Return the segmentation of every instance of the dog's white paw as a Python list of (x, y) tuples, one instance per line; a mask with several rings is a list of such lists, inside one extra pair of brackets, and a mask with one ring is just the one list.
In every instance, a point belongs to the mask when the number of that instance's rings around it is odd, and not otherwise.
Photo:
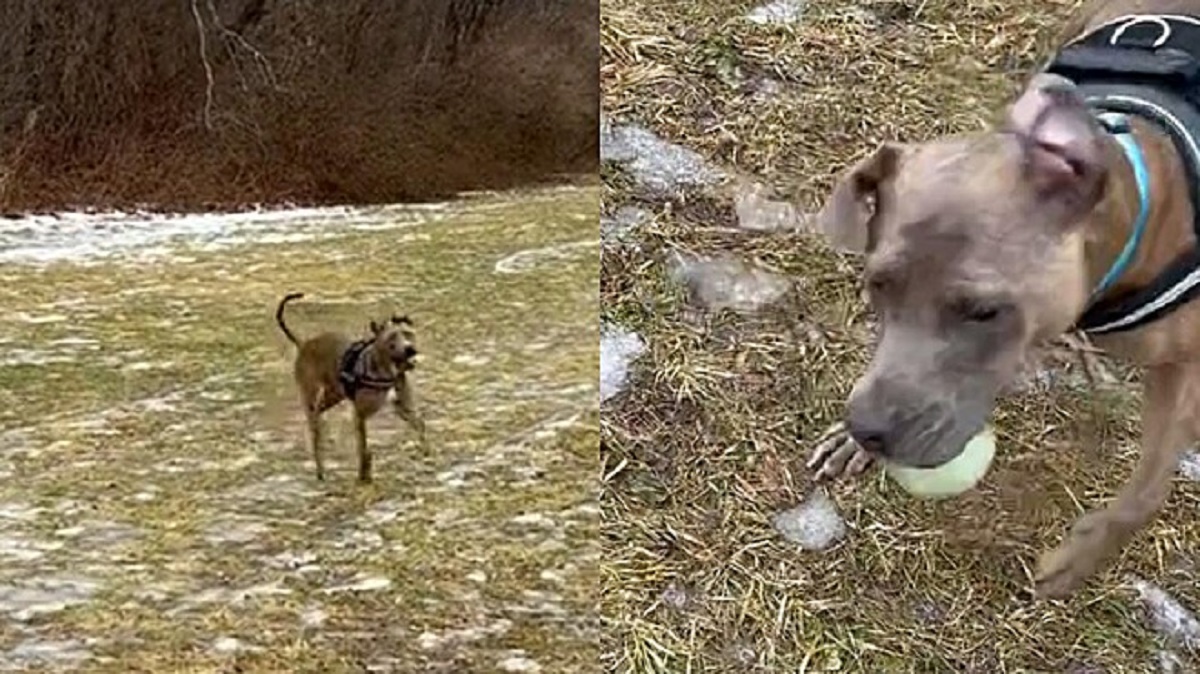
[(1120, 547), (1118, 537), (1114, 536), (1105, 511), (1093, 511), (1082, 516), (1074, 525), (1064, 541), (1057, 547), (1047, 552), (1041, 557), (1035, 579), (1035, 592), (1040, 598), (1061, 599), (1068, 597), (1081, 587), (1087, 579), (1094, 575)]
[(807, 468), (816, 470), (815, 476), (816, 481), (833, 480), (843, 477), (854, 477), (860, 475), (874, 464), (874, 457), (858, 445), (849, 435), (843, 423), (837, 423), (823, 434), (807, 464)]

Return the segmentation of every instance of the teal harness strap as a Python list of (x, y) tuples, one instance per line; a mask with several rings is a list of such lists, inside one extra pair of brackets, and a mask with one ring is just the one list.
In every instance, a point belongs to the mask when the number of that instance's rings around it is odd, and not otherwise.
[(1149, 220), (1150, 210), (1150, 181), (1144, 155), (1136, 139), (1133, 135), (1131, 126), (1126, 116), (1118, 113), (1104, 113), (1097, 116), (1099, 121), (1119, 143), (1134, 173), (1139, 197), (1139, 211), (1131, 233), (1122, 251), (1092, 293), (1091, 302), (1095, 302), (1118, 280), (1132, 262), (1145, 232)]

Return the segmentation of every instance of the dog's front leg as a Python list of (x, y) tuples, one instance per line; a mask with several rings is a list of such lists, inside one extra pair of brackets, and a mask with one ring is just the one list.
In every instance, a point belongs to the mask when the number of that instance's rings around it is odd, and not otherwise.
[(1088, 513), (1078, 520), (1062, 544), (1042, 557), (1036, 580), (1036, 592), (1043, 597), (1064, 597), (1073, 591), (1114, 556), (1153, 518), (1169, 496), (1173, 476), (1182, 453), (1197, 437), (1196, 425), (1200, 408), (1200, 363), (1154, 367), (1146, 372), (1141, 454), (1132, 474), (1113, 501), (1105, 508)]
[(359, 474), (358, 479), (360, 483), (367, 484), (371, 482), (372, 464), (372, 456), (367, 445), (366, 424), (366, 416), (359, 411), (356, 406), (354, 413), (354, 423), (357, 453), (359, 462)]
[(405, 379), (395, 387), (394, 394), (393, 407), (397, 416), (408, 424), (412, 429), (418, 433), (420, 442), (423, 446), (426, 442), (426, 425), (424, 420), (417, 410), (415, 396), (412, 385)]

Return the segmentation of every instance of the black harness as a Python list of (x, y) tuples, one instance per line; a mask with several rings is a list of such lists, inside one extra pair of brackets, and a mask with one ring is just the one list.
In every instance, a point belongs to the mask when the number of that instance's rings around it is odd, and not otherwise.
[[(1115, 19), (1067, 44), (1046, 66), (1046, 72), (1062, 75), (1074, 81), (1089, 106), (1099, 113), (1113, 112), (1144, 119), (1160, 128), (1172, 140), (1186, 170), (1195, 219), (1193, 228), (1200, 243), (1200, 18), (1175, 15), (1132, 15)], [(1107, 334), (1133, 330), (1161, 318), (1200, 296), (1200, 247), (1195, 245), (1176, 259), (1145, 288), (1113, 297), (1099, 298), (1079, 320), (1075, 328), (1091, 334)]]
[(364, 339), (352, 343), (342, 355), (338, 376), (339, 381), (347, 398), (353, 399), (360, 389), (385, 390), (392, 388), (396, 383), (396, 378), (387, 379), (369, 376), (358, 366), (365, 351), (372, 343), (373, 339)]

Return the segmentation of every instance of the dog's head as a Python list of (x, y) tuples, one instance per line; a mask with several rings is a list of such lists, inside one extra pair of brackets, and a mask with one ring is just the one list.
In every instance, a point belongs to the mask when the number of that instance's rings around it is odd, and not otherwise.
[(869, 368), (854, 387), (847, 406), (847, 427), (859, 444), (894, 461), (915, 466), (935, 466), (954, 458), (986, 421), (1001, 390), (1015, 379), (1031, 346), (1068, 330), (1083, 309), (1089, 290), (1083, 258), (1083, 225), (1104, 195), (1113, 143), (1092, 117), (1069, 80), (1045, 75), (1037, 76), (1008, 112), (1005, 123), (989, 132), (913, 145), (885, 144), (844, 174), (817, 219), (835, 246), (865, 253), (865, 290), (879, 321), (880, 336)]
[(406, 315), (393, 315), (388, 321), (382, 322), (371, 321), (370, 326), (376, 348), (386, 355), (400, 372), (406, 372), (415, 368), (418, 355), (414, 325), (410, 318)]

